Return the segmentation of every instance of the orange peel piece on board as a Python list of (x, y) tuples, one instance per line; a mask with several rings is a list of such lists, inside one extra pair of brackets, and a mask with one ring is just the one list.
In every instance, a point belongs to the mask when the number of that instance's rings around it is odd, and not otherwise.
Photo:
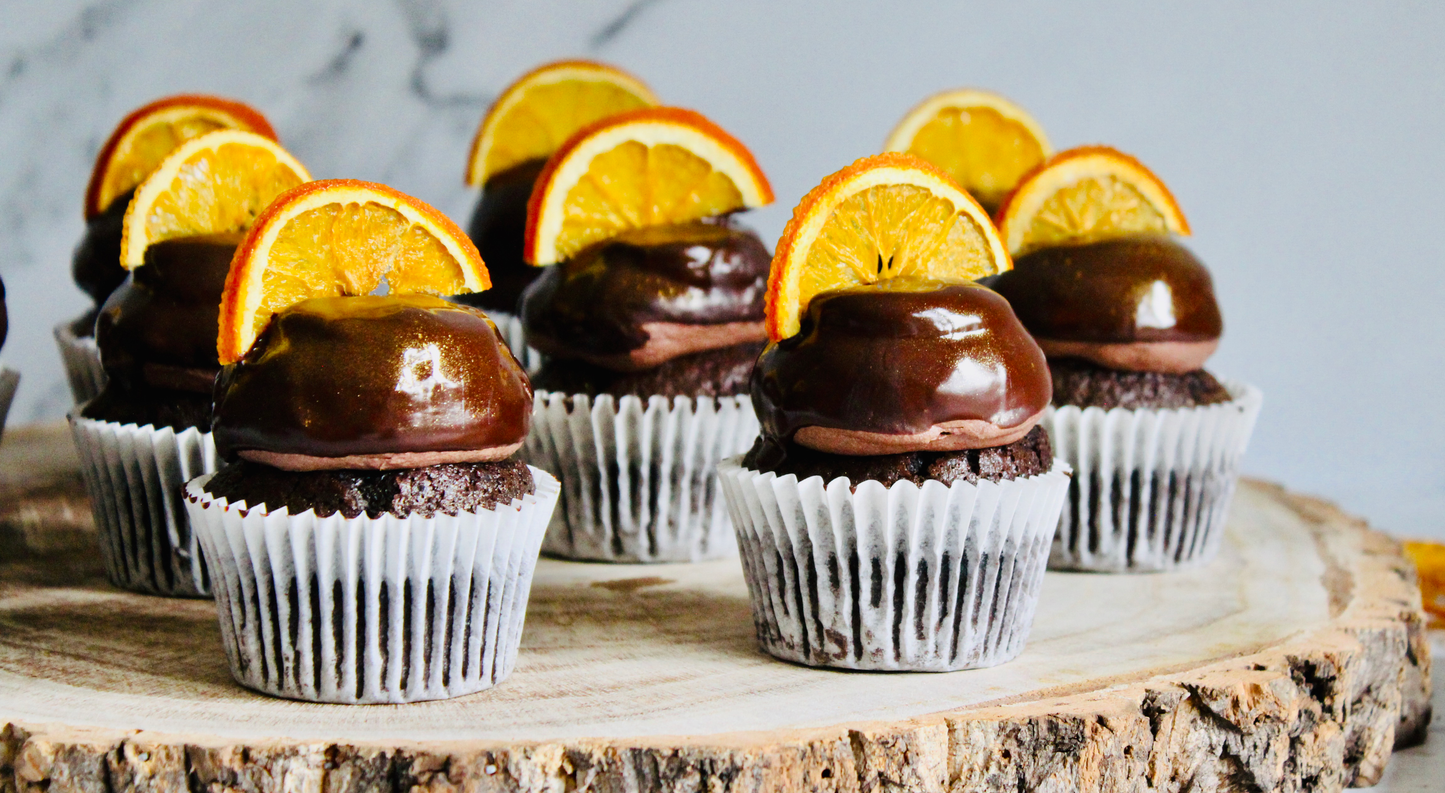
[(426, 294), (443, 296), (489, 289), (490, 276), (474, 244), (455, 223), (428, 204), (387, 186), (354, 180), (325, 180), (306, 183), (279, 196), (258, 218), (233, 258), (221, 305), (218, 351), (222, 365), (242, 359), (275, 313), (309, 298), (372, 294), (385, 279), (389, 294)]
[(828, 177), (800, 200), (779, 241), (770, 272), (766, 306), (769, 337), (776, 342), (798, 334), (806, 307), (817, 294), (896, 279), (910, 279), (923, 287), (971, 281), (1011, 269), (1011, 260), (984, 208), (937, 167), (908, 154), (887, 153), (864, 158)]
[(546, 159), (579, 129), (617, 113), (660, 104), (651, 89), (639, 79), (615, 67), (587, 60), (564, 60), (543, 65), (525, 74), (505, 90), (492, 105), (478, 128), (471, 147), (465, 181), (468, 186), (481, 187), (493, 175), (530, 161)]
[(1445, 544), (1423, 541), (1407, 541), (1403, 543), (1407, 555), (1415, 564), (1422, 594), (1423, 607), (1429, 616), (1432, 627), (1445, 627)]
[(996, 210), (1021, 179), (1051, 155), (1051, 148), (1043, 129), (1023, 108), (1003, 97), (987, 91), (965, 88), (945, 91), (930, 97), (912, 109), (890, 133), (883, 150), (913, 154), (939, 167), (990, 211)]
[(577, 132), (550, 158), (536, 182), (529, 202), (524, 257), (531, 264), (546, 265), (563, 261), (590, 244), (612, 238), (625, 231), (644, 227), (688, 222), (771, 203), (774, 196), (769, 182), (745, 145), (700, 114), (690, 110), (664, 107), (643, 109), (612, 116)]
[(1136, 159), (1108, 146), (1087, 146), (1064, 151), (1051, 158), (1021, 181), (998, 211), (997, 224), (1010, 253), (1016, 257), (1039, 248), (1089, 242), (1134, 233), (1190, 235), (1189, 225), (1173, 196), (1161, 180)]
[(241, 129), (274, 140), (278, 138), (267, 119), (257, 110), (241, 102), (209, 95), (183, 94), (158, 99), (131, 112), (118, 124), (102, 147), (92, 170), (86, 192), (84, 212), (87, 221), (103, 212), (118, 198), (136, 187), (178, 146), (193, 138), (218, 129)]

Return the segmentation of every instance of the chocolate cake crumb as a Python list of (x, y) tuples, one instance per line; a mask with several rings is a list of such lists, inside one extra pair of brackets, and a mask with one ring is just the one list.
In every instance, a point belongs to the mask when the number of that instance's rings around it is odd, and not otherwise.
[(268, 511), (285, 507), (293, 515), (313, 509), (320, 518), (340, 512), (349, 519), (365, 513), (373, 519), (388, 513), (402, 518), (415, 512), (425, 517), (489, 509), (535, 492), (535, 484), (528, 466), (516, 459), (493, 462), (444, 464), (420, 468), (383, 471), (355, 470), (292, 472), (241, 459), (223, 466), (205, 486), (206, 493), (235, 502), (244, 500), (249, 507), (264, 506)]
[(84, 405), (81, 414), (84, 418), (125, 424), (152, 425), (158, 428), (169, 427), (178, 432), (195, 427), (203, 432), (210, 432), (213, 400), (211, 394), (187, 391), (146, 387), (127, 387), (113, 377), (101, 393)]
[(1053, 381), (1053, 401), (1054, 406), (1073, 405), (1081, 408), (1096, 407), (1107, 410), (1116, 407), (1128, 409), (1170, 409), (1202, 406), (1227, 402), (1233, 398), (1217, 379), (1203, 369), (1181, 374), (1110, 369), (1086, 360), (1074, 358), (1049, 359), (1049, 366)]
[(852, 489), (865, 480), (876, 480), (888, 488), (898, 481), (909, 480), (920, 486), (931, 478), (949, 486), (958, 481), (975, 483), (981, 479), (994, 482), (1037, 475), (1047, 472), (1052, 466), (1053, 454), (1047, 433), (1041, 426), (1036, 426), (1023, 438), (1011, 444), (981, 449), (949, 452), (923, 452), (870, 456), (840, 455), (817, 451), (789, 441), (784, 443), (761, 435), (743, 459), (743, 466), (762, 472), (773, 472), (781, 476), (793, 473), (800, 480), (819, 475), (828, 483), (840, 476), (849, 478)]
[(634, 395), (645, 398), (652, 395), (717, 397), (746, 394), (753, 366), (765, 346), (765, 342), (752, 342), (676, 357), (652, 369), (635, 372), (618, 372), (582, 361), (549, 359), (532, 378), (533, 389), (593, 396), (608, 394), (615, 396)]

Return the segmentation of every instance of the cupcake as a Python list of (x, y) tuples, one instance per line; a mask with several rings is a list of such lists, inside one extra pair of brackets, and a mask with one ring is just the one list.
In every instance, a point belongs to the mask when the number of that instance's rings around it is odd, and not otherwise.
[(186, 480), (214, 469), (216, 460), (210, 431), (213, 381), (219, 368), (215, 345), (221, 296), (233, 254), (249, 221), (278, 193), (309, 178), (303, 167), (268, 138), (238, 130), (220, 130), (191, 140), (175, 149), (139, 188), (127, 214), (121, 255), (116, 259), (130, 274), (106, 299), (96, 320), (96, 341), (107, 377), (102, 391), (70, 415), (110, 582), (131, 591), (172, 596), (207, 596), (210, 586), (206, 566), (186, 519), (181, 493)]
[(265, 118), (250, 106), (234, 101), (206, 95), (176, 95), (157, 100), (133, 111), (122, 120), (101, 148), (87, 186), (84, 211), (87, 229), (71, 260), (74, 282), (92, 299), (95, 307), (76, 318), (57, 325), (54, 330), (75, 402), (80, 405), (98, 395), (105, 384), (106, 376), (94, 338), (96, 317), (108, 297), (124, 282), (128, 270), (120, 264), (123, 219), (136, 187), (179, 145), (202, 134), (219, 129), (242, 129), (276, 140), (276, 135)]
[(522, 292), (542, 271), (526, 263), (523, 253), (528, 201), (546, 161), (569, 137), (583, 127), (618, 113), (659, 104), (654, 94), (640, 80), (614, 67), (589, 61), (571, 60), (548, 63), (520, 77), (499, 96), (483, 119), (473, 141), (466, 177), (467, 185), (482, 191), (467, 231), (488, 265), (494, 285), (485, 292), (457, 295), (456, 301), (486, 310), (531, 372), (541, 363), (536, 352), (525, 347), (518, 312)]
[(972, 280), (1007, 268), (1010, 261), (983, 209), (939, 170), (909, 155), (887, 154), (863, 159), (827, 179), (802, 200), (784, 232), (773, 262), (767, 304), (770, 342), (753, 369), (751, 392), (762, 433), (745, 456), (724, 461), (718, 468), (737, 534), (760, 646), (778, 658), (809, 665), (863, 670), (947, 671), (1001, 664), (1020, 653), (1031, 626), (1050, 544), (1068, 484), (1068, 467), (1055, 459), (1041, 422), (1052, 390), (1044, 355), (1000, 296)]
[(1047, 355), (1053, 379), (1053, 410), (1045, 421), (1056, 450), (1076, 471), (1052, 552), (1051, 567), (1106, 572), (1171, 570), (1209, 562), (1218, 551), (1242, 456), (1262, 401), (1258, 390), (1241, 382), (1221, 381), (1202, 368), (1218, 345), (1223, 325), (1208, 269), (1177, 239), (1189, 233), (1187, 222), (1163, 183), (1133, 158), (1106, 147), (1088, 147), (1062, 152), (1026, 179), (1000, 211), (1000, 231), (1015, 256), (1015, 268), (992, 279), (990, 285), (1006, 298)]
[[(533, 569), (560, 488), (554, 478), (513, 458), (529, 429), (533, 394), (525, 372), (485, 313), (439, 297), (488, 288), (488, 270), (461, 230), (424, 203), (380, 185), (339, 180), (312, 182), (283, 194), (262, 214), (234, 259), (223, 300), (217, 355), (225, 366), (216, 381), (212, 430), (224, 466), (187, 484), (186, 507), (214, 573), (222, 638), (233, 675), (242, 685), (275, 696), (319, 702), (394, 703), (453, 697), (491, 687), (506, 677), (515, 664)], [(384, 278), (387, 295), (374, 295)]]
[(1024, 109), (1006, 98), (987, 91), (964, 88), (937, 93), (915, 106), (896, 126), (885, 143), (885, 151), (909, 153), (937, 166), (962, 187), (992, 214), (1022, 178), (1050, 156), (1051, 148), (1043, 129)]
[[(0, 363), (0, 433), (2, 433), (7, 415), (19, 382), (19, 373), (7, 367)], [(2, 280), (0, 280), (0, 348), (1, 350), (8, 334), (8, 313), (5, 303), (5, 288)]]
[(742, 144), (694, 111), (655, 107), (614, 116), (577, 132), (548, 162), (530, 199), (526, 255), (533, 264), (547, 265), (523, 294), (522, 319), (528, 343), (547, 358), (532, 380), (537, 388), (534, 427), (523, 453), (532, 464), (557, 474), (562, 483), (562, 506), (547, 535), (544, 551), (567, 558), (623, 562), (682, 562), (731, 555), (736, 549), (715, 476), (717, 461), (746, 450), (757, 427), (746, 393), (749, 373), (765, 338), (763, 305), (770, 257), (757, 235), (735, 223), (731, 213), (771, 202), (771, 187)]

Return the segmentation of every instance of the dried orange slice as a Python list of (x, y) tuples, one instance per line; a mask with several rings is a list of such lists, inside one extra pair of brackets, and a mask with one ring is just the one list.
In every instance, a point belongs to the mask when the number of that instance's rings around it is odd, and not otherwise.
[(1051, 153), (1050, 145), (1042, 128), (1025, 110), (1002, 96), (978, 89), (956, 89), (932, 96), (911, 110), (889, 134), (884, 150), (913, 154), (939, 167), (990, 211), (995, 210), (1023, 176), (1043, 162)]
[(1189, 225), (1168, 188), (1138, 160), (1111, 147), (1087, 146), (1060, 152), (1026, 177), (1006, 200), (997, 215), (1000, 232), (1011, 254), (1017, 256), (1037, 248), (1088, 242), (1131, 233), (1149, 232), (1189, 235)]
[(295, 158), (269, 138), (239, 130), (217, 130), (193, 139), (176, 148), (138, 187), (122, 221), (121, 264), (130, 270), (143, 264), (147, 246), (166, 239), (202, 234), (244, 231), (277, 195), (310, 179), (308, 172)]
[(372, 294), (385, 278), (389, 294), (450, 295), (489, 289), (490, 277), (474, 244), (455, 223), (426, 203), (384, 185), (352, 180), (323, 180), (303, 184), (279, 196), (257, 219), (232, 260), (221, 307), (218, 352), (223, 365), (241, 359), (275, 313), (309, 298)]
[(276, 134), (267, 120), (260, 112), (243, 103), (215, 96), (186, 94), (159, 99), (133, 111), (120, 122), (102, 147), (92, 171), (86, 193), (84, 210), (87, 221), (102, 212), (118, 198), (139, 185), (171, 151), (188, 140), (218, 129), (242, 129), (275, 140)]
[(524, 259), (536, 265), (555, 264), (589, 245), (633, 228), (686, 222), (771, 203), (774, 193), (748, 148), (699, 113), (677, 108), (648, 108), (616, 115), (580, 130), (553, 155), (536, 181), (529, 204)]
[(862, 159), (828, 177), (801, 200), (780, 238), (771, 268), (766, 305), (769, 337), (777, 342), (799, 333), (801, 317), (812, 298), (821, 293), (897, 279), (909, 279), (923, 288), (940, 284), (965, 282), (1011, 269), (1011, 261), (986, 213), (978, 203), (937, 167), (909, 154), (887, 153)]
[(635, 77), (611, 66), (586, 60), (565, 60), (544, 65), (519, 78), (494, 102), (479, 127), (472, 145), (466, 177), (468, 186), (481, 187), (491, 176), (526, 162), (547, 158), (578, 130), (601, 119), (624, 111), (659, 105), (658, 101), (648, 86)]

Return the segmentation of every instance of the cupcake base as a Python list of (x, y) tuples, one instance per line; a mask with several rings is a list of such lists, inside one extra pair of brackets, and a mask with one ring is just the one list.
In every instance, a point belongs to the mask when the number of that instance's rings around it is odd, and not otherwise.
[(537, 492), (495, 508), (427, 518), (420, 515), (345, 518), (340, 512), (320, 519), (312, 510), (293, 516), (285, 508), (267, 511), (205, 493), (206, 476), (187, 484), (185, 504), (214, 568), (222, 638), (234, 678), (244, 686), (275, 696), (306, 701), (357, 704), (401, 703), (454, 697), (489, 688), (504, 680), (515, 666), (532, 576), (543, 534), (558, 498), (559, 484), (548, 473), (532, 468)]
[(1042, 424), (1048, 428), (1055, 452), (1075, 469), (1050, 558), (1049, 569), (1107, 572), (1161, 572), (1207, 564), (1218, 553), (1242, 458), (1262, 403), (1260, 390), (1246, 384), (1224, 381), (1232, 401), (1198, 407), (1161, 410), (1064, 406), (1050, 409)]
[(84, 418), (73, 411), (69, 418), (100, 539), (102, 555), (110, 582), (117, 587), (139, 593), (181, 597), (210, 597), (211, 581), (205, 560), (187, 517), (182, 493), (186, 480), (216, 471), (217, 457), (211, 434), (192, 428), (178, 432), (170, 427), (139, 426)]
[(82, 405), (100, 393), (108, 381), (101, 363), (99, 352), (94, 338), (76, 336), (72, 328), (74, 321), (68, 321), (56, 325), (53, 331), (66, 372), (67, 381), (76, 404)]
[(826, 483), (818, 475), (804, 480), (746, 469), (734, 457), (717, 467), (736, 529), (760, 647), (776, 657), (806, 665), (871, 671), (950, 671), (996, 665), (1016, 657), (1022, 649), (1033, 620), (1051, 540), (1068, 485), (1068, 466), (1056, 460), (1049, 473), (1018, 479), (954, 483), (897, 481), (890, 489), (871, 479), (851, 490), (845, 477)]
[(716, 479), (717, 461), (747, 451), (759, 427), (748, 396), (651, 398), (574, 395), (540, 391), (534, 397), (533, 427), (520, 455), (530, 464), (557, 473), (562, 489), (561, 502), (543, 545), (543, 552), (571, 559), (617, 562), (687, 562), (735, 555), (735, 540)]

